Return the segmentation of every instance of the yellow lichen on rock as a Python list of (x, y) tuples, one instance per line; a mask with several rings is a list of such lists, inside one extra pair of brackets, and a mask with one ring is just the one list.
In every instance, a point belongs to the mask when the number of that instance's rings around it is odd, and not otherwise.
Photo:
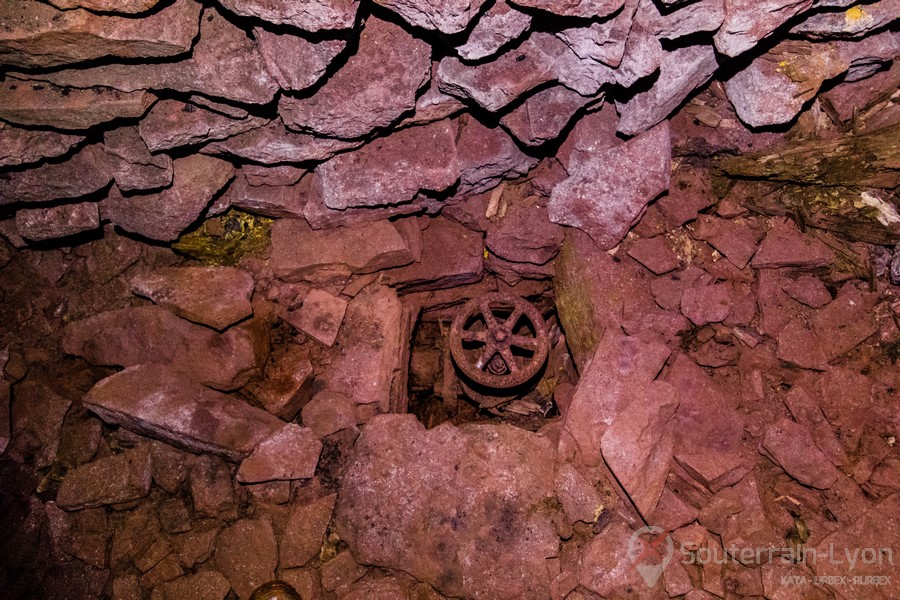
[(184, 235), (171, 246), (174, 250), (201, 262), (213, 265), (235, 265), (245, 254), (261, 254), (269, 244), (270, 226), (274, 219), (255, 215), (234, 209), (230, 210), (218, 217), (205, 221), (201, 227)]

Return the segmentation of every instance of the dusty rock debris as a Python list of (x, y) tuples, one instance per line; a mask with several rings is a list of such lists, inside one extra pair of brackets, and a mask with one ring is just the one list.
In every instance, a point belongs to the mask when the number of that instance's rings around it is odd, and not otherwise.
[(254, 590), (291, 587), (302, 600), (809, 600), (900, 599), (900, 82), (900, 2), (893, 0), (9, 0), (0, 11), (0, 598), (62, 600), (263, 600)]

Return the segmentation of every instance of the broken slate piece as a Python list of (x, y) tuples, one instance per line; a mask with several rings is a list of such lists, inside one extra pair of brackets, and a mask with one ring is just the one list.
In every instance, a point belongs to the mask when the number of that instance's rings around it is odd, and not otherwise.
[(376, 139), (357, 150), (340, 154), (316, 168), (316, 172), (321, 182), (322, 199), (328, 208), (341, 210), (352, 207), (368, 207), (403, 204), (413, 200), (420, 191), (440, 192), (447, 189), (459, 180), (461, 167), (455, 140), (457, 135), (455, 123), (449, 119), (435, 123), (399, 130), (383, 138)]
[(830, 247), (811, 234), (803, 234), (792, 219), (780, 218), (774, 221), (772, 228), (767, 234), (750, 264), (755, 269), (792, 267), (801, 268), (812, 268), (828, 266), (834, 261), (834, 255)]
[(5, 123), (0, 122), (0, 167), (6, 167), (31, 164), (39, 162), (45, 158), (54, 158), (64, 154), (84, 140), (84, 136), (65, 134), (49, 131), (33, 130), (15, 127)]
[(219, 0), (222, 5), (238, 15), (260, 19), (271, 23), (295, 27), (312, 32), (323, 30), (335, 30), (352, 28), (355, 22), (360, 0), (306, 0), (299, 2), (292, 0)]
[(104, 133), (104, 148), (109, 156), (116, 185), (120, 191), (153, 190), (167, 187), (173, 182), (173, 160), (167, 155), (152, 155), (136, 127), (123, 127)]
[(280, 219), (274, 223), (271, 230), (272, 250), (271, 264), (277, 276), (286, 281), (296, 282), (320, 269), (343, 266), (354, 273), (369, 273), (412, 262), (413, 256), (405, 241), (392, 223), (382, 220), (369, 224), (314, 231), (305, 221), (298, 219)]
[(768, 426), (760, 448), (788, 473), (802, 484), (819, 489), (827, 489), (839, 478), (839, 471), (816, 445), (811, 433), (808, 428), (788, 419), (784, 419)]
[(548, 208), (551, 222), (582, 229), (603, 249), (609, 249), (617, 245), (641, 216), (650, 202), (668, 188), (670, 179), (671, 147), (668, 123), (662, 123), (653, 129), (619, 146), (592, 156), (570, 169), (570, 176), (553, 190)]
[(260, 382), (251, 384), (248, 390), (264, 409), (285, 421), (291, 421), (300, 409), (309, 401), (313, 379), (313, 368), (306, 350), (292, 343), (286, 349), (274, 352), (266, 369), (265, 378)]
[(57, 495), (57, 505), (66, 510), (76, 510), (126, 502), (145, 497), (149, 492), (152, 480), (150, 453), (147, 448), (135, 448), (116, 455), (101, 459), (82, 465), (67, 473)]
[(220, 331), (253, 314), (250, 301), (255, 284), (250, 273), (234, 267), (168, 267), (145, 272), (131, 278), (130, 287), (135, 294), (148, 298), (157, 304), (170, 310), (182, 318), (211, 327)]
[(375, 0), (376, 4), (383, 6), (395, 12), (413, 26), (429, 30), (437, 30), (445, 34), (454, 34), (465, 30), (471, 20), (478, 14), (479, 10), (486, 0), (443, 0), (439, 2), (433, 2), (429, 0)]
[[(228, 138), (262, 126), (267, 124), (267, 119), (251, 116), (237, 118), (189, 103), (173, 100), (162, 100), (155, 105), (139, 124), (140, 135), (147, 147), (153, 152), (216, 140)], [(123, 190), (121, 182), (117, 179), (119, 185)]]
[(386, 127), (396, 121), (406, 112), (415, 109), (417, 92), (431, 80), (431, 50), (427, 43), (414, 37), (399, 26), (372, 16), (368, 18), (361, 34), (357, 52), (311, 96), (300, 98), (283, 95), (279, 103), (279, 113), (287, 128), (328, 137), (351, 139), (363, 137), (375, 129)]
[(33, 241), (42, 241), (65, 237), (96, 229), (100, 226), (98, 204), (94, 202), (87, 202), (76, 204), (66, 204), (47, 208), (21, 209), (17, 211), (15, 218), (16, 226), (20, 235), (24, 238)]
[(317, 42), (313, 42), (293, 33), (275, 33), (257, 26), (253, 31), (253, 37), (257, 42), (269, 73), (283, 90), (300, 91), (311, 87), (326, 75), (328, 65), (347, 47), (347, 41), (340, 39), (327, 39)]
[(533, 21), (531, 16), (514, 8), (504, 0), (499, 0), (479, 17), (477, 23), (471, 30), (465, 44), (457, 47), (456, 52), (463, 60), (474, 61), (483, 59), (491, 56), (498, 52), (504, 45), (518, 38), (527, 31)]
[(256, 483), (277, 480), (291, 480), (312, 478), (323, 446), (311, 429), (288, 423), (280, 430), (259, 443), (250, 455), (242, 461), (237, 473), (237, 480), (242, 483)]
[(246, 457), (263, 441), (281, 430), (285, 423), (267, 412), (190, 380), (167, 367), (159, 365), (142, 365), (129, 368), (98, 382), (83, 399), (84, 405), (105, 421), (196, 453), (209, 452), (233, 461), (239, 461)]
[(337, 336), (346, 311), (347, 301), (342, 298), (334, 296), (322, 290), (314, 289), (308, 293), (299, 309), (283, 314), (282, 318), (298, 330), (306, 333), (326, 346), (332, 346)]
[(681, 263), (673, 251), (670, 244), (663, 235), (650, 238), (643, 238), (636, 240), (628, 251), (628, 255), (636, 260), (655, 274), (661, 275), (677, 268)]

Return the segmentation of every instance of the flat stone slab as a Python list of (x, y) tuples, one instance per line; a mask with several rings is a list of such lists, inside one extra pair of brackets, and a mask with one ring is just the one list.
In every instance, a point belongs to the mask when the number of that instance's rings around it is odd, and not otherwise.
[(187, 102), (176, 100), (162, 100), (155, 105), (139, 124), (140, 136), (151, 151), (156, 152), (173, 148), (224, 139), (264, 126), (268, 122), (265, 118), (249, 116), (236, 117)]
[(570, 167), (570, 177), (554, 188), (548, 208), (551, 221), (583, 230), (603, 249), (610, 249), (619, 243), (644, 212), (646, 205), (668, 188), (670, 179), (671, 145), (668, 123), (662, 123), (653, 129), (621, 145), (589, 157)]
[(357, 150), (341, 154), (322, 164), (315, 171), (321, 182), (322, 199), (328, 208), (342, 210), (352, 207), (368, 207), (403, 204), (413, 200), (420, 191), (440, 192), (447, 189), (460, 179), (461, 162), (456, 143), (456, 129), (454, 121), (444, 120), (436, 123), (400, 130), (386, 137), (377, 139)]
[(100, 145), (90, 145), (85, 147), (66, 161), (59, 163), (47, 164), (8, 174), (0, 182), (0, 206), (20, 202), (50, 202), (55, 200), (74, 199), (96, 192), (109, 184), (113, 176), (107, 157)]
[(414, 37), (398, 26), (374, 17), (368, 18), (361, 34), (357, 52), (311, 96), (304, 98), (282, 96), (279, 105), (279, 112), (284, 122), (289, 128), (330, 137), (352, 139), (364, 136), (376, 128), (385, 127), (398, 120), (402, 114), (415, 108), (417, 91), (430, 81), (431, 69), (431, 52), (427, 43)]
[(0, 167), (5, 167), (32, 164), (40, 161), (45, 158), (53, 158), (64, 154), (84, 140), (83, 136), (20, 128), (4, 123), (0, 123)]
[(313, 477), (323, 445), (311, 429), (290, 423), (260, 443), (250, 455), (242, 461), (237, 474), (238, 481), (242, 483), (258, 483), (272, 481), (306, 479)]
[(167, 155), (153, 155), (141, 136), (137, 127), (130, 126), (119, 128), (105, 132), (103, 146), (108, 155), (116, 184), (120, 191), (155, 190), (170, 186), (173, 182), (174, 172), (173, 160)]
[(94, 202), (67, 204), (47, 208), (21, 209), (15, 215), (16, 226), (20, 235), (24, 238), (33, 241), (43, 241), (70, 236), (96, 229), (100, 226), (98, 204)]
[(142, 306), (103, 312), (67, 325), (63, 332), (63, 348), (67, 353), (81, 356), (92, 364), (127, 367), (151, 363), (173, 365), (197, 381), (219, 389), (234, 389), (242, 386), (257, 369), (262, 358), (259, 346), (265, 342), (255, 325), (235, 327), (221, 334), (178, 317), (160, 306)]
[(128, 231), (151, 239), (170, 242), (178, 238), (184, 230), (198, 219), (213, 198), (234, 176), (234, 168), (228, 161), (208, 156), (196, 154), (174, 160), (174, 173), (172, 186), (156, 194), (123, 196), (115, 186), (103, 203), (104, 214), (110, 221)]
[(83, 399), (84, 405), (105, 421), (194, 452), (211, 452), (232, 461), (244, 460), (263, 441), (282, 429), (284, 422), (267, 412), (190, 380), (167, 367), (159, 365), (144, 365), (129, 368), (98, 382)]
[(254, 288), (254, 280), (249, 272), (233, 267), (171, 267), (157, 269), (134, 276), (129, 283), (134, 293), (147, 298), (188, 320), (208, 326), (220, 331), (252, 315), (253, 311), (250, 301)]
[(412, 262), (413, 256), (405, 241), (393, 224), (384, 220), (369, 224), (323, 230), (313, 230), (301, 219), (282, 219), (273, 224), (271, 233), (272, 249), (271, 264), (277, 276), (287, 281), (297, 281), (320, 269), (342, 266), (354, 273), (368, 273)]
[(355, 456), (341, 482), (335, 519), (338, 532), (360, 563), (403, 570), (447, 595), (472, 598), (543, 600), (550, 597), (550, 582), (545, 560), (557, 554), (559, 539), (551, 523), (554, 492), (554, 447), (548, 438), (507, 425), (471, 425), (458, 428), (446, 423), (428, 431), (411, 415), (378, 415), (367, 424), (355, 446)]
[(89, 88), (103, 86), (126, 92), (153, 89), (168, 89), (186, 93), (197, 93), (214, 98), (225, 98), (239, 103), (264, 104), (272, 101), (279, 87), (269, 75), (262, 57), (256, 46), (243, 30), (233, 24), (214, 7), (203, 10), (200, 21), (200, 35), (188, 58), (177, 62), (141, 64), (109, 64), (80, 69), (71, 69), (33, 76), (58, 85), (85, 90), (84, 94), (92, 93)]
[(315, 289), (310, 291), (304, 299), (302, 306), (296, 310), (285, 314), (281, 317), (297, 329), (309, 335), (323, 344), (329, 347), (333, 345), (340, 329), (346, 311), (347, 301), (322, 290)]
[(101, 15), (84, 10), (62, 10), (34, 0), (20, 0), (0, 4), (0, 20), (5, 24), (0, 33), (0, 64), (29, 68), (44, 68), (108, 57), (127, 58), (149, 58), (174, 56), (189, 51), (198, 29), (201, 4), (193, 0), (179, 0), (163, 9), (139, 19), (109, 15)]
[(413, 26), (429, 30), (436, 30), (446, 34), (454, 34), (464, 31), (472, 19), (478, 14), (479, 10), (486, 0), (447, 0), (437, 3), (426, 0), (375, 0), (375, 2), (397, 13)]
[(75, 510), (122, 503), (141, 498), (149, 493), (152, 480), (150, 453), (147, 448), (138, 448), (88, 463), (68, 472), (59, 490), (57, 497), (57, 505), (66, 510)]
[(354, 25), (360, 0), (307, 0), (301, 3), (290, 0), (220, 0), (221, 4), (238, 15), (255, 18), (281, 25), (287, 25), (313, 32), (323, 30), (348, 29)]

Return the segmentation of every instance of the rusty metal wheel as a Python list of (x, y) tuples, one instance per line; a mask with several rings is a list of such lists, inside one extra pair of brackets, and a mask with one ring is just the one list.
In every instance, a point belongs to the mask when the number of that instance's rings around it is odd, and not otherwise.
[(507, 389), (519, 386), (531, 380), (543, 367), (549, 353), (549, 340), (546, 324), (537, 308), (523, 298), (500, 292), (492, 292), (472, 299), (462, 306), (453, 321), (450, 333), (450, 351), (456, 365), (463, 374), (474, 383), (493, 389)]

